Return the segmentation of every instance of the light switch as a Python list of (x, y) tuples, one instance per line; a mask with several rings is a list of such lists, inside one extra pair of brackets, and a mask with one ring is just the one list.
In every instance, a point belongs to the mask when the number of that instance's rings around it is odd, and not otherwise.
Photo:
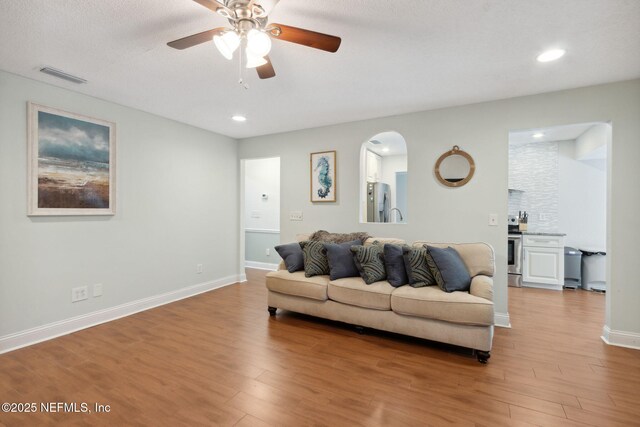
[(293, 221), (302, 221), (303, 219), (303, 212), (301, 211), (291, 211), (289, 217), (290, 220)]

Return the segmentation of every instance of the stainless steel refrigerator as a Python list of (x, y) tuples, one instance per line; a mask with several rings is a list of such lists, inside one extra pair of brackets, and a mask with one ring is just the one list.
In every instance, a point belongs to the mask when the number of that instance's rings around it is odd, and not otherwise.
[(367, 222), (390, 222), (390, 188), (387, 183), (367, 182)]

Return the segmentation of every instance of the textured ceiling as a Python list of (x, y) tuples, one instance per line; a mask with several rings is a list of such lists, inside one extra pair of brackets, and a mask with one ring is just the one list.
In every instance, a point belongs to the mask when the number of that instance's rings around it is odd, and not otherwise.
[[(252, 69), (248, 74), (249, 90), (238, 86), (238, 63), (225, 60), (210, 42), (181, 52), (167, 47), (166, 42), (194, 33), (227, 24), (226, 20), (191, 0), (0, 0), (0, 69), (184, 122), (237, 138), (273, 133), (435, 108), (538, 93), (640, 77), (640, 0), (631, 0), (283, 0), (272, 10), (271, 21), (342, 36), (342, 48), (334, 54), (274, 40), (271, 58), (278, 76), (270, 80), (259, 80)], [(74, 85), (37, 72), (45, 64), (89, 80), (87, 85)], [(567, 48), (567, 56), (556, 63), (537, 64), (535, 55), (550, 47)], [(234, 123), (229, 117), (240, 112), (249, 118), (245, 123)]]

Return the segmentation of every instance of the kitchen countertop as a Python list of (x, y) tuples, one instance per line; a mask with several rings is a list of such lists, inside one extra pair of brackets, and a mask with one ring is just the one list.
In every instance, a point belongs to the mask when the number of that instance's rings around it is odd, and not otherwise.
[(566, 233), (548, 232), (539, 232), (527, 231), (523, 231), (522, 234), (525, 235), (533, 235), (552, 236), (566, 236)]

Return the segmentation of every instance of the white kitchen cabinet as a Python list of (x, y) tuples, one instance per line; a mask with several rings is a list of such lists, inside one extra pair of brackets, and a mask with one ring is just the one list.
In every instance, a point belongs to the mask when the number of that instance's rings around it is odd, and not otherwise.
[(382, 174), (382, 160), (381, 156), (371, 151), (367, 151), (366, 164), (367, 182), (378, 182)]
[(544, 288), (549, 289), (562, 290), (564, 283), (564, 238), (560, 236), (530, 235), (523, 235), (523, 286)]

